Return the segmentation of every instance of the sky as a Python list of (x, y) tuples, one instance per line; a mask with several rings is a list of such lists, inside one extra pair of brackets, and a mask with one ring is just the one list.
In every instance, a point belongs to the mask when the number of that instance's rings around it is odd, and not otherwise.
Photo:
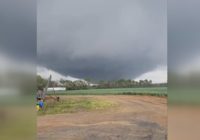
[[(107, 79), (129, 78), (135, 79), (146, 76), (148, 80), (150, 73), (158, 74), (164, 73), (159, 77), (166, 77), (167, 70), (176, 69), (186, 71), (194, 68), (199, 70), (199, 62), (200, 42), (199, 38), (200, 34), (200, 26), (199, 6), (200, 2), (196, 0), (170, 0), (166, 1), (154, 0), (149, 1), (147, 0), (83, 0), (38, 0), (36, 6), (36, 1), (28, 0), (18, 0), (17, 2), (12, 0), (1, 0), (0, 3), (0, 46), (1, 58), (7, 56), (3, 59), (11, 58), (14, 63), (16, 59), (18, 62), (30, 60), (35, 61), (37, 52), (37, 62), (39, 67), (42, 67), (48, 71), (51, 70), (64, 76), (68, 76), (80, 78)], [(162, 81), (166, 81), (166, 78), (163, 78)], [(167, 60), (167, 51), (168, 53), (168, 63)]]
[[(167, 37), (166, 6), (166, 1), (154, 0), (150, 1), (142, 0), (94, 0), (75, 0), (71, 1), (61, 0), (43, 0), (38, 1), (37, 24), (37, 57), (39, 66), (52, 70), (63, 75), (81, 78), (89, 78), (95, 80), (112, 80), (124, 78), (127, 79), (134, 79), (146, 73), (151, 72), (160, 67), (166, 67), (162, 75), (167, 75), (167, 45), (166, 41)], [(167, 81), (164, 79), (160, 81)]]
[(153, 70), (145, 73), (135, 78), (134, 80), (138, 81), (141, 80), (150, 79), (154, 80), (151, 82), (156, 83), (166, 83), (168, 79), (167, 76), (169, 76), (165, 73), (167, 73), (167, 68), (165, 67), (158, 67)]
[(17, 59), (22, 61), (27, 60), (25, 61), (35, 62), (36, 57), (37, 53), (36, 50), (37, 40), (36, 35), (37, 29), (36, 23), (37, 25), (36, 18), (36, 1), (30, 0), (19, 0), (15, 1), (11, 0), (1, 0), (0, 3), (0, 53), (5, 55), (15, 60)]
[(36, 23), (37, 25), (36, 18), (36, 2), (31, 0), (19, 0), (15, 1), (11, 0), (1, 0), (0, 3), (0, 76), (6, 77), (6, 79), (9, 79), (10, 73), (23, 73), (25, 76), (25, 73), (34, 74), (36, 73), (36, 64), (35, 66), (36, 60), (36, 50), (37, 40), (36, 36), (37, 28)]
[(51, 74), (52, 78), (50, 78), (54, 81), (60, 81), (60, 79), (72, 81), (80, 80), (84, 80), (85, 79), (81, 79), (69, 76), (63, 75), (57, 72), (50, 69), (46, 69), (48, 68), (38, 66), (37, 69), (37, 74), (41, 76), (46, 79), (48, 79)]
[(199, 63), (200, 57), (200, 38), (199, 40), (200, 34), (200, 20), (199, 9), (200, 1), (198, 0), (168, 0), (168, 5), (167, 3), (168, 9), (167, 8), (168, 14), (168, 65), (169, 71), (179, 73), (185, 73), (185, 74), (189, 73), (193, 71), (197, 71), (200, 72), (200, 67)]

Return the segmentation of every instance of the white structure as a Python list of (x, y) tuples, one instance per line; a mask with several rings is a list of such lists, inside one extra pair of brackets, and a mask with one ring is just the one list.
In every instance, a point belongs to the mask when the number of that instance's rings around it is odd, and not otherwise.
[(65, 91), (67, 89), (64, 87), (50, 87), (46, 90), (49, 91)]

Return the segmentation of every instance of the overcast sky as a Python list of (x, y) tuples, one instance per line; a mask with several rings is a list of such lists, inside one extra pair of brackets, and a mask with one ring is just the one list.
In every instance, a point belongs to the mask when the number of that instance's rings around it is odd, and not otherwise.
[(168, 66), (170, 71), (175, 71), (179, 73), (183, 71), (191, 71), (196, 70), (200, 71), (200, 39), (200, 16), (199, 11), (200, 1), (198, 0), (168, 0), (168, 55)]
[(37, 43), (36, 36), (36, 6), (36, 1), (30, 0), (0, 0), (0, 53), (3, 54), (8, 55), (8, 57), (13, 57), (13, 59), (27, 60), (31, 61), (35, 61), (36, 55), (36, 41)]
[(82, 78), (88, 77), (96, 79), (103, 79), (134, 78), (142, 77), (150, 73), (166, 73), (167, 66), (166, 19), (166, 6), (168, 6), (168, 68), (171, 69), (178, 67), (182, 69), (186, 67), (193, 69), (193, 66), (199, 66), (200, 38), (200, 24), (199, 7), (200, 1), (196, 0), (168, 0), (168, 5), (166, 5), (166, 1), (158, 0), (103, 0), (48, 0), (38, 0), (37, 6), (38, 14), (38, 28), (37, 41), (36, 38), (36, 1), (28, 0), (20, 0), (16, 1), (10, 0), (0, 0), (0, 50), (1, 54), (12, 56), (15, 60), (17, 56), (20, 60), (35, 59), (36, 51), (36, 40), (38, 43), (37, 53), (38, 55), (38, 65), (54, 71), (66, 76), (70, 76)]
[(110, 80), (123, 78), (134, 79), (152, 71), (156, 71), (160, 68), (164, 71), (164, 75), (167, 75), (167, 38), (166, 1), (164, 0), (111, 0), (53, 0), (38, 0), (37, 31), (37, 45), (38, 65), (62, 74), (80, 78), (90, 78), (96, 80)]

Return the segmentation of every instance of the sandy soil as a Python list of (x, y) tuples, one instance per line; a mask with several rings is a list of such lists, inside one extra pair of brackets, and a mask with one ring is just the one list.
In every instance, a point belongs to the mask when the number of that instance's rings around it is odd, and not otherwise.
[(169, 123), (168, 130), (168, 136), (169, 140), (199, 140), (200, 138), (200, 106), (180, 105), (170, 105), (168, 109), (168, 116), (169, 114), (168, 121), (168, 125)]
[[(38, 139), (41, 140), (167, 140), (167, 98), (162, 97), (144, 96), (135, 96), (120, 95), (116, 96), (88, 96), (86, 97), (109, 100), (119, 105), (111, 109), (106, 110), (102, 111), (96, 111), (82, 112), (63, 114), (40, 116), (39, 115), (37, 123), (38, 133)], [(70, 96), (70, 98), (83, 98), (86, 96)], [(69, 96), (63, 96), (60, 98), (69, 98)]]

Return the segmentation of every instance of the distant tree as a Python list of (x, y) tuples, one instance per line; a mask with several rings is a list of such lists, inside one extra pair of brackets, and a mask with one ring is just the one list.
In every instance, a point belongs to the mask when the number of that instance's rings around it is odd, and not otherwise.
[(66, 80), (64, 84), (66, 88), (66, 90), (73, 90), (75, 86), (73, 82), (68, 80)]
[(89, 81), (92, 81), (89, 79), (85, 79), (85, 81), (83, 80), (78, 80), (73, 82), (68, 80), (65, 80), (61, 79), (60, 82), (61, 83), (66, 87), (66, 90), (74, 90), (79, 89), (96, 88), (125, 88), (142, 87), (150, 87), (155, 86), (153, 87), (162, 86), (167, 86), (167, 84), (166, 83), (162, 84), (154, 84), (153, 85), (152, 80), (148, 80), (148, 79), (136, 81), (130, 79), (126, 79), (112, 80), (108, 81), (102, 80), (98, 82), (95, 86), (90, 85)]
[(65, 80), (61, 78), (60, 81), (61, 84), (65, 84)]
[(129, 79), (125, 80), (127, 79), (118, 79), (120, 80), (105, 81), (100, 81), (97, 87), (100, 88), (121, 88), (125, 87), (123, 88), (139, 87), (147, 87), (152, 86), (152, 81), (150, 80), (145, 79), (147, 80), (140, 80), (139, 82)]
[(50, 87), (58, 87), (58, 82), (54, 81), (50, 81), (49, 86)]
[(47, 82), (47, 80), (42, 78), (40, 75), (37, 75), (36, 81), (37, 79), (36, 83), (37, 81), (37, 89), (42, 89), (46, 86)]

